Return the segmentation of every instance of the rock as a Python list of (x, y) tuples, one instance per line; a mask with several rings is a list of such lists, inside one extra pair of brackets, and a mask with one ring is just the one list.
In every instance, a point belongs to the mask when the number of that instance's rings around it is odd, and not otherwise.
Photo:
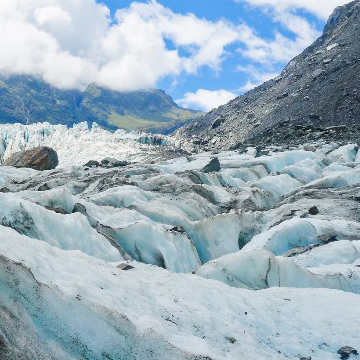
[(321, 242), (326, 244), (327, 243), (328, 243), (332, 242), (337, 241), (337, 236), (335, 235), (321, 235), (319, 236), (318, 237), (318, 238)]
[(172, 232), (183, 233), (185, 233), (185, 231), (183, 227), (178, 225), (179, 226), (175, 226), (169, 230)]
[(52, 206), (46, 206), (45, 208), (51, 211), (53, 211), (59, 214), (67, 214), (66, 210), (63, 207), (59, 206), (50, 207)]
[(322, 117), (318, 114), (314, 113), (310, 114), (309, 113), (309, 118), (312, 120), (320, 120), (321, 118)]
[(285, 98), (288, 97), (289, 93), (288, 95), (288, 92), (284, 92), (286, 93), (283, 93), (276, 97), (277, 100), (280, 100)]
[(114, 158), (108, 157), (106, 157), (100, 162), (93, 160), (88, 161), (87, 163), (82, 166), (87, 167), (91, 167), (89, 168), (96, 167), (110, 167), (108, 168), (115, 167), (120, 167), (129, 165), (130, 163), (126, 161), (120, 161)]
[(89, 161), (85, 164), (82, 166), (87, 167), (99, 167), (100, 165), (101, 164), (97, 161), (95, 160), (91, 160)]
[(305, 147), (304, 145), (304, 150), (307, 151), (315, 152), (316, 151), (316, 147), (315, 146), (307, 145)]
[(258, 151), (257, 149), (256, 157), (266, 156), (270, 154), (268, 153), (271, 151), (267, 150), (263, 150), (259, 149)]
[(290, 250), (286, 252), (283, 256), (286, 257), (294, 257), (307, 252), (308, 251), (312, 250), (315, 247), (317, 247), (317, 244), (312, 244), (314, 245), (303, 246), (297, 247)]
[(336, 352), (340, 355), (341, 359), (347, 359), (351, 356), (349, 355), (358, 355), (358, 351), (353, 348), (349, 346), (346, 346), (341, 348)]
[(215, 129), (219, 127), (225, 120), (225, 118), (221, 117), (218, 118), (214, 121), (212, 125), (212, 129)]
[(221, 167), (219, 160), (217, 157), (215, 157), (211, 159), (211, 160), (201, 171), (205, 173), (216, 172), (220, 171)]
[(126, 263), (122, 263), (122, 264), (117, 265), (117, 269), (118, 268), (124, 271), (129, 271), (127, 270), (135, 269), (134, 267)]
[(87, 212), (85, 206), (79, 203), (76, 203), (74, 206), (74, 208), (72, 212), (73, 213), (80, 213), (85, 216), (87, 216)]
[(317, 69), (313, 72), (312, 76), (313, 80), (317, 79), (317, 78), (325, 73), (326, 72), (322, 69)]
[(37, 191), (45, 191), (50, 190), (50, 188), (47, 183), (42, 183), (44, 184), (39, 185), (37, 189)]
[(130, 163), (126, 161), (120, 161), (114, 158), (109, 157), (105, 157), (101, 162), (100, 165), (104, 167), (120, 167), (129, 165)]
[(229, 337), (227, 338), (228, 340), (231, 344), (234, 344), (238, 341), (233, 337)]
[(318, 210), (317, 206), (314, 206), (310, 208), (308, 212), (309, 212), (310, 215), (315, 215), (319, 214), (319, 210)]
[(3, 166), (12, 166), (18, 168), (30, 168), (41, 171), (54, 169), (58, 164), (58, 157), (56, 151), (48, 147), (37, 147), (32, 149), (24, 151), (17, 152), (11, 155), (8, 159), (4, 161)]
[(334, 126), (327, 127), (323, 130), (328, 131), (339, 131), (346, 130), (347, 128), (347, 126), (343, 125), (338, 125)]

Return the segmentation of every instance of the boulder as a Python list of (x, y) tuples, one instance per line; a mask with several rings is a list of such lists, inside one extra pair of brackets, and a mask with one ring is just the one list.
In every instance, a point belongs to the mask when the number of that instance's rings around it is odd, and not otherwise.
[(11, 166), (19, 168), (30, 168), (41, 171), (54, 169), (58, 164), (58, 157), (56, 151), (51, 148), (42, 146), (28, 150), (17, 152), (13, 154), (7, 159), (3, 163), (4, 166)]
[(312, 206), (314, 207), (311, 207), (308, 211), (310, 215), (315, 215), (319, 214), (319, 211), (317, 206)]
[(349, 355), (358, 355), (358, 354), (357, 350), (349, 346), (346, 346), (341, 348), (336, 352), (340, 355), (341, 359), (347, 359), (351, 356)]

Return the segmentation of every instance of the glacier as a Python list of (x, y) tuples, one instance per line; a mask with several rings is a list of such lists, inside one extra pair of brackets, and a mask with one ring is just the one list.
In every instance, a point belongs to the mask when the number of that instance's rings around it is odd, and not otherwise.
[(161, 146), (166, 147), (168, 141), (171, 141), (167, 137), (158, 134), (154, 135), (133, 131), (127, 131), (119, 129), (114, 132), (110, 132), (102, 128), (96, 123), (91, 123), (90, 125), (86, 122), (76, 124), (69, 128), (65, 125), (52, 125), (45, 122), (30, 125), (14, 124), (0, 124), (0, 161), (7, 159), (12, 153), (33, 148), (39, 146), (47, 146), (57, 151), (59, 159), (60, 166), (77, 165), (82, 165), (91, 160), (99, 161), (107, 157), (116, 158), (123, 161), (144, 161), (151, 158), (153, 161), (158, 153), (157, 159), (161, 159), (160, 153), (155, 150), (156, 147)]
[[(291, 148), (272, 147), (242, 151), (187, 153), (171, 137), (162, 136), (160, 140), (148, 134), (105, 131), (94, 125), (81, 124), (71, 128), (36, 123), (32, 125), (0, 125), (1, 160), (17, 151), (41, 145), (52, 146), (59, 152), (60, 165), (54, 170), (40, 171), (0, 166), (0, 359), (104, 359), (158, 360), (287, 359), (292, 358), (339, 359), (338, 349), (345, 345), (360, 350), (359, 326), (360, 303), (360, 153), (356, 144), (313, 143)], [(109, 156), (129, 162), (123, 167), (91, 167), (83, 165), (90, 160), (100, 161)], [(208, 172), (203, 169), (216, 157), (221, 170)]]

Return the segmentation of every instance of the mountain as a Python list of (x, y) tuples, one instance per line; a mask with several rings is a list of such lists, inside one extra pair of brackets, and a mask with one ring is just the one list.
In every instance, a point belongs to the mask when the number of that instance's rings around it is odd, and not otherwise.
[[(301, 54), (292, 60), (278, 77), (269, 81), (223, 106), (213, 110), (197, 121), (179, 130), (177, 136), (188, 138), (192, 136), (195, 143), (207, 148), (229, 148), (244, 143), (292, 143), (295, 139), (306, 140), (309, 134), (329, 139), (337, 134), (350, 140), (359, 140), (360, 111), (360, 4), (357, 0), (335, 10), (327, 22), (323, 35)], [(340, 125), (344, 126), (333, 129), (327, 128)]]
[(105, 128), (113, 130), (119, 128), (163, 133), (170, 132), (197, 116), (202, 112), (184, 109), (178, 106), (169, 95), (162, 90), (153, 89), (130, 92), (118, 92), (102, 88), (94, 84), (90, 84), (85, 91), (73, 90), (60, 90), (35, 77), (27, 76), (0, 76), (0, 123), (17, 123), (28, 124), (47, 121), (52, 124), (72, 125), (83, 121), (96, 122)]

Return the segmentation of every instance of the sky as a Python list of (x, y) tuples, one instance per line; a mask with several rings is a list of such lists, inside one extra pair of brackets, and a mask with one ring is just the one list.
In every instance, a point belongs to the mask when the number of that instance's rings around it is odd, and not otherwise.
[(39, 76), (52, 85), (64, 89), (85, 89), (88, 84), (94, 82), (104, 87), (120, 91), (130, 91), (155, 87), (165, 90), (181, 106), (207, 111), (229, 101), (233, 98), (278, 75), (288, 62), (314, 41), (321, 33), (328, 17), (336, 7), (350, 2), (346, 0), (107, 0), (1, 0), (0, 5), (0, 66), (0, 72), (7, 74), (27, 74)]

